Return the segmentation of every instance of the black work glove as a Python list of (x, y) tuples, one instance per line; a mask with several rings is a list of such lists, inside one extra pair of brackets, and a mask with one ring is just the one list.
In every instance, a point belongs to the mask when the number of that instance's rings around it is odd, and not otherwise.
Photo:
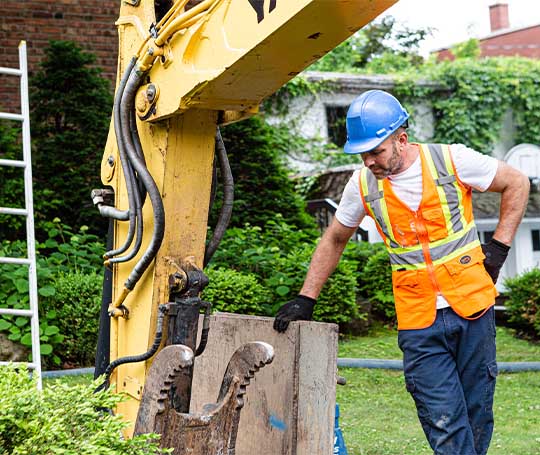
[(485, 256), (484, 266), (494, 283), (496, 283), (500, 270), (506, 259), (510, 248), (511, 247), (492, 238), (488, 243), (482, 244), (482, 249)]
[(298, 296), (280, 307), (276, 315), (273, 327), (277, 332), (283, 332), (287, 329), (289, 322), (297, 320), (312, 320), (313, 310), (317, 300), (299, 294)]

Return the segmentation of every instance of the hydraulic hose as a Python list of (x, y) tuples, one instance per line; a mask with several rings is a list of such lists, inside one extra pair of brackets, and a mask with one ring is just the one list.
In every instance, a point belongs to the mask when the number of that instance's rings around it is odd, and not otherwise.
[(104, 256), (107, 259), (122, 253), (128, 249), (132, 242), (135, 231), (136, 216), (135, 209), (135, 198), (132, 187), (134, 178), (132, 170), (128, 160), (125, 148), (125, 143), (122, 132), (123, 128), (121, 115), (122, 99), (127, 82), (132, 71), (135, 66), (137, 60), (134, 56), (129, 63), (119, 84), (114, 103), (114, 126), (120, 159), (125, 179), (128, 198), (128, 203), (129, 223), (128, 234), (124, 243), (121, 247), (106, 252)]
[[(136, 223), (136, 238), (134, 246), (127, 255), (110, 259), (109, 264), (116, 263), (126, 262), (134, 258), (139, 251), (142, 244), (144, 224), (142, 210), (147, 193), (146, 188), (140, 179), (135, 178), (135, 182), (132, 186), (134, 193), (135, 201)], [(136, 152), (145, 164), (142, 148), (138, 134), (134, 110), (131, 110), (129, 121), (130, 129), (130, 137), (131, 141), (125, 149), (134, 148)]]
[[(144, 184), (153, 208), (154, 222), (154, 228), (152, 238), (148, 247), (142, 257), (134, 267), (125, 283), (125, 289), (132, 290), (157, 254), (163, 240), (165, 227), (165, 216), (163, 203), (157, 186), (148, 170), (144, 161), (138, 154), (135, 148), (130, 144), (131, 140), (130, 132), (123, 129), (122, 132), (124, 141), (126, 145), (126, 153), (129, 161), (137, 173), (139, 180)], [(134, 104), (136, 92), (142, 81), (146, 73), (137, 67), (132, 70), (127, 82), (122, 98), (120, 115), (121, 121), (125, 124), (129, 124), (130, 112), (134, 108)]]
[[(135, 148), (137, 154), (145, 165), (146, 165), (144, 154), (137, 127), (135, 110), (134, 109), (130, 111), (130, 128), (131, 132), (132, 142)], [(136, 177), (141, 198), (141, 207), (144, 206), (146, 199), (147, 194), (146, 189), (143, 183)]]
[(167, 305), (159, 305), (158, 309), (157, 324), (155, 336), (153, 343), (149, 350), (143, 354), (119, 358), (110, 363), (105, 370), (104, 374), (105, 378), (103, 383), (96, 389), (96, 392), (108, 388), (110, 384), (110, 377), (115, 368), (123, 364), (130, 363), (135, 363), (145, 361), (151, 358), (157, 351), (162, 341), (164, 320), (167, 310)]
[(207, 344), (210, 326), (211, 303), (202, 301), (202, 305), (205, 306), (205, 312), (203, 322), (203, 326), (202, 328), (200, 341), (195, 353), (195, 356), (199, 356), (203, 353), (205, 349)]
[(226, 150), (219, 128), (216, 133), (216, 148), (219, 160), (222, 179), (223, 181), (223, 202), (219, 217), (212, 237), (205, 251), (204, 266), (208, 264), (219, 245), (228, 226), (232, 213), (234, 198), (234, 181)]

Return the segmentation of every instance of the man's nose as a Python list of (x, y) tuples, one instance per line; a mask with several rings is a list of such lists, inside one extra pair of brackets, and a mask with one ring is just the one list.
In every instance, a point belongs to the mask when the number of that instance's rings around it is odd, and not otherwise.
[(366, 167), (370, 167), (374, 162), (374, 158), (367, 153), (363, 154), (362, 153), (361, 157)]

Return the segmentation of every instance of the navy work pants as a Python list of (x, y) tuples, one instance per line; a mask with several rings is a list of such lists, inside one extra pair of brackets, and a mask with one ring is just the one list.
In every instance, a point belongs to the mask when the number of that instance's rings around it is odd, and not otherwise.
[(463, 319), (449, 307), (437, 310), (436, 321), (428, 328), (416, 330), (401, 330), (398, 334), (399, 345), (403, 353), (406, 388), (411, 394), (415, 402), (419, 419), (435, 455), (486, 455), (491, 438), (493, 429), (493, 412), (492, 408), (497, 372), (495, 338), (495, 319), (493, 306), (481, 318), (474, 320)]

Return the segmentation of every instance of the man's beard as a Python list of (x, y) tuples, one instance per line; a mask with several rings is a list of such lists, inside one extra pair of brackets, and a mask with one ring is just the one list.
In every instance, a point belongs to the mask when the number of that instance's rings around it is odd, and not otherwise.
[(403, 166), (403, 158), (400, 154), (398, 150), (395, 141), (392, 144), (392, 154), (388, 161), (386, 166), (374, 165), (369, 168), (377, 179), (383, 179), (391, 175), (396, 174), (400, 172)]

